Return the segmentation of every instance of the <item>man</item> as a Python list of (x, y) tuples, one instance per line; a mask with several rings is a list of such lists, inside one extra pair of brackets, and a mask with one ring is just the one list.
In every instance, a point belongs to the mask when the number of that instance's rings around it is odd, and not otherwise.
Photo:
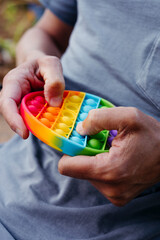
[[(28, 136), (28, 131), (19, 113), (18, 107), (23, 96), (31, 91), (44, 88), (45, 97), (51, 106), (58, 106), (61, 102), (64, 88), (93, 93), (109, 100), (117, 106), (124, 106), (111, 109), (92, 110), (85, 121), (76, 127), (80, 134), (94, 134), (104, 129), (118, 129), (118, 134), (112, 143), (109, 153), (101, 154), (94, 157), (79, 156), (73, 157), (64, 156), (47, 146), (31, 135), (27, 140), (23, 141), (17, 136), (0, 148), (1, 160), (0, 179), (2, 183), (0, 189), (0, 214), (1, 223), (15, 239), (101, 239), (159, 239), (160, 193), (159, 187), (160, 171), (160, 152), (159, 147), (160, 139), (158, 74), (159, 70), (159, 15), (160, 5), (158, 1), (143, 0), (139, 1), (116, 0), (108, 1), (63, 0), (47, 1), (43, 0), (44, 7), (48, 8), (38, 23), (23, 36), (17, 47), (17, 61), (18, 67), (13, 70), (5, 77), (1, 94), (0, 108), (6, 120), (12, 128), (25, 140)], [(63, 176), (59, 173), (70, 176)]]

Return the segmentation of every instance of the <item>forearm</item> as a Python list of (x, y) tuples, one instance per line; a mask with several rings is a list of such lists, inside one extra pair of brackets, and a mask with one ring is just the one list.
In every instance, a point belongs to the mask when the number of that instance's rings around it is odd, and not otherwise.
[(22, 63), (27, 60), (36, 59), (39, 57), (46, 55), (50, 55), (59, 57), (60, 58), (62, 54), (61, 50), (60, 50), (52, 37), (46, 32), (40, 28), (36, 26), (27, 31), (22, 37), (17, 46), (16, 53), (16, 57), (17, 65), (21, 64)]

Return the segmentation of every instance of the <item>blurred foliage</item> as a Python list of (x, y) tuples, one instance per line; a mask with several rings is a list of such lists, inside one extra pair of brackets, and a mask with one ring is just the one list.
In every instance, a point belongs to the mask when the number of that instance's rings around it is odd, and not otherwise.
[[(37, 3), (37, 1), (14, 0), (0, 0), (0, 20), (1, 18), (0, 25), (0, 82), (6, 73), (6, 72), (15, 65), (15, 50), (16, 44), (22, 35), (27, 29), (35, 24), (36, 18), (36, 17), (33, 11), (29, 10), (28, 5), (28, 3), (33, 3), (33, 2)], [(11, 59), (6, 61), (6, 60), (6, 56), (7, 54), (7, 60), (9, 55)]]
[(0, 35), (1, 37), (1, 32), (5, 33), (6, 37), (12, 38), (13, 42), (17, 42), (25, 30), (34, 24), (36, 20), (35, 17), (34, 13), (32, 11), (28, 10), (28, 5), (27, 1), (9, 0), (2, 2), (0, 13), (0, 16), (2, 20), (3, 24), (3, 26), (2, 27), (0, 23)]
[(0, 45), (1, 49), (3, 49), (7, 51), (8, 51), (8, 52), (13, 59), (15, 56), (15, 43), (12, 41), (8, 39), (6, 39), (0, 38)]

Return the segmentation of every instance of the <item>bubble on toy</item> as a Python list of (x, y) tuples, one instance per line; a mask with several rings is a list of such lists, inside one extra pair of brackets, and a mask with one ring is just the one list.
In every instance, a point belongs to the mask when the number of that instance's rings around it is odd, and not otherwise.
[(73, 130), (72, 133), (72, 135), (80, 138), (85, 138), (79, 134), (76, 130)]
[(77, 143), (82, 144), (83, 144), (83, 140), (80, 138), (75, 136), (71, 136), (73, 137), (70, 137), (70, 141), (71, 140)]
[(75, 117), (74, 116), (74, 114), (73, 113), (66, 110), (65, 112), (65, 110), (62, 112), (63, 116), (71, 118)]
[(107, 140), (108, 145), (111, 147), (112, 143), (112, 142), (114, 138), (113, 136), (109, 136)]
[(105, 135), (102, 131), (92, 136), (93, 138), (103, 141), (105, 140)]
[(54, 129), (55, 132), (60, 135), (65, 137), (66, 135), (66, 133), (61, 129), (55, 128), (57, 129)]
[(34, 115), (36, 115), (40, 112), (39, 111), (34, 105), (28, 105), (28, 108), (30, 112)]
[(49, 120), (45, 118), (41, 118), (40, 121), (42, 123), (46, 126), (50, 128), (51, 126), (51, 125)]
[(49, 107), (45, 110), (55, 116), (57, 116), (60, 110), (60, 108), (53, 107)]
[(69, 132), (70, 129), (69, 128), (66, 124), (62, 123), (57, 123), (56, 126), (58, 129), (61, 129), (65, 132)]
[(45, 101), (44, 97), (40, 96), (36, 96), (35, 99), (36, 100), (41, 103), (44, 104), (45, 102)]
[(118, 133), (118, 131), (116, 130), (111, 130), (109, 133), (114, 137), (116, 137)]
[(26, 106), (32, 105), (31, 102), (31, 100), (28, 100), (26, 104), (28, 105)]
[(94, 106), (96, 105), (96, 102), (92, 99), (88, 99), (85, 101), (87, 105)]
[(86, 113), (82, 113), (79, 115), (79, 119), (82, 121), (84, 121), (86, 118), (88, 114)]
[(93, 138), (88, 141), (88, 146), (92, 148), (100, 150), (101, 148), (101, 144), (99, 140)]
[(68, 109), (73, 111), (77, 111), (77, 107), (75, 105), (71, 104), (67, 104), (66, 107)]
[(49, 121), (54, 122), (56, 118), (55, 117), (54, 115), (48, 112), (44, 112), (46, 113), (43, 113), (43, 117), (48, 119)]
[(99, 108), (108, 108), (106, 106), (102, 106)]
[(67, 125), (71, 125), (72, 124), (72, 120), (68, 117), (67, 116), (63, 116), (60, 118), (61, 122), (65, 123)]
[(43, 107), (43, 103), (42, 105), (39, 101), (35, 100), (32, 100), (31, 103), (32, 106), (33, 104), (36, 108), (41, 109)]
[(93, 109), (94, 108), (89, 105), (86, 105), (82, 107), (82, 110), (86, 113), (90, 112), (89, 111)]
[(69, 98), (68, 100), (74, 103), (79, 103), (81, 101), (81, 97), (77, 96), (78, 95), (74, 95), (70, 97)]

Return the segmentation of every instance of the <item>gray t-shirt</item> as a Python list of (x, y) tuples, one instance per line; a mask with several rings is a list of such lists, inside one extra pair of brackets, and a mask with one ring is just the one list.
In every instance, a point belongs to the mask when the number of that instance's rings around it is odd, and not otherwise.
[[(31, 134), (30, 138), (24, 141), (17, 136), (7, 143), (0, 146), (0, 236), (4, 235), (3, 240), (15, 239), (20, 240), (76, 240), (80, 239), (99, 240), (160, 240), (160, 183), (148, 189), (124, 207), (120, 208), (113, 205), (86, 180), (80, 180), (60, 175), (57, 169), (58, 161), (62, 154), (56, 151), (40, 141)], [(67, 50), (62, 58), (63, 69), (67, 88), (96, 94), (109, 100), (118, 106), (134, 106), (159, 120), (160, 99), (158, 86), (160, 73), (159, 61), (160, 51), (160, 0), (86, 0), (41, 0), (41, 2), (63, 21), (74, 27)]]

